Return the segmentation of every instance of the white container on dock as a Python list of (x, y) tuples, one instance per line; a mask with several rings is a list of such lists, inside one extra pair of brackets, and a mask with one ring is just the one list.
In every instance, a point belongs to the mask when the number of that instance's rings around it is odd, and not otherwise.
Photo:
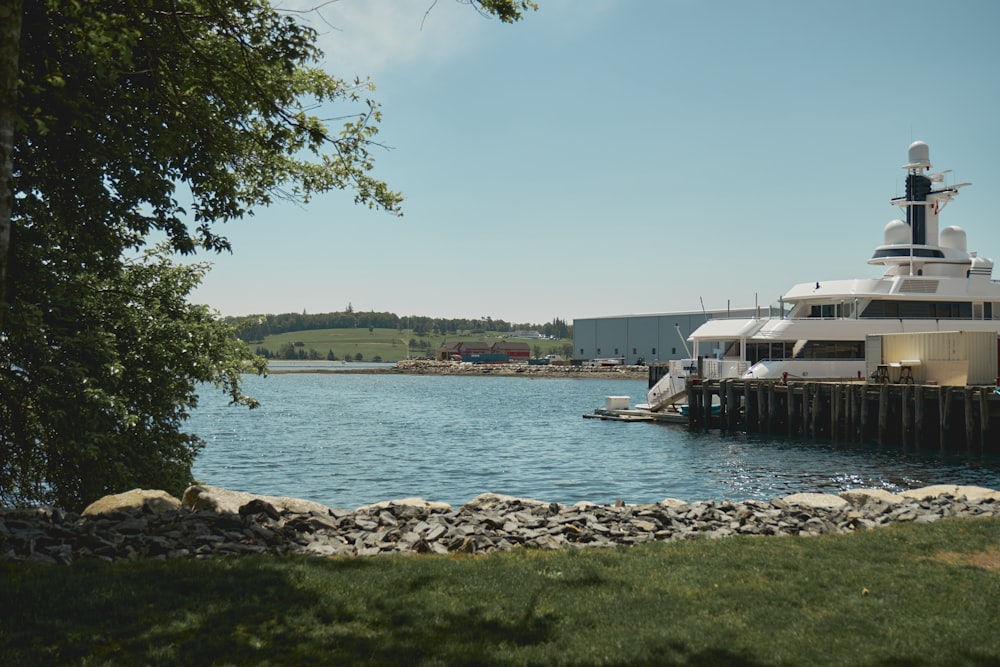
[(625, 410), (629, 409), (630, 400), (630, 396), (605, 396), (605, 409), (610, 410)]

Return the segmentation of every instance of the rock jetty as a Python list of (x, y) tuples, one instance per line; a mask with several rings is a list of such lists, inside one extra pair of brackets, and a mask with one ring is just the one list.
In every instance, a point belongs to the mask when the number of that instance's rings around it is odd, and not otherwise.
[(564, 377), (593, 377), (631, 379), (647, 379), (649, 372), (647, 366), (628, 365), (606, 366), (605, 367), (562, 364), (533, 365), (524, 363), (494, 364), (477, 364), (466, 362), (418, 360), (402, 360), (396, 363), (394, 370), (398, 373), (450, 375), (490, 375), (513, 376)]
[(272, 374), (287, 373), (390, 374), (487, 376), (599, 378), (610, 379), (648, 379), (649, 370), (647, 366), (633, 365), (625, 365), (598, 367), (564, 364), (534, 365), (523, 363), (495, 364), (476, 364), (468, 362), (424, 360), (401, 360), (391, 366), (381, 367), (354, 366), (349, 365), (335, 369), (327, 369), (304, 366), (302, 369), (286, 368), (268, 371)]
[(149, 559), (229, 557), (259, 553), (354, 557), (390, 554), (485, 554), (519, 548), (553, 549), (615, 547), (650, 542), (733, 536), (821, 535), (864, 531), (902, 522), (931, 522), (948, 517), (1000, 517), (1000, 492), (972, 486), (933, 486), (894, 494), (881, 490), (849, 490), (838, 495), (798, 494), (770, 501), (689, 502), (669, 498), (660, 503), (599, 505), (586, 502), (567, 505), (486, 493), (458, 508), (417, 498), (388, 501), (348, 510), (334, 509), (306, 500), (253, 495), (200, 484), (189, 488), (181, 501), (161, 491), (136, 490), (100, 499), (79, 515), (52, 508), (0, 509), (0, 560), (66, 564), (82, 559), (98, 559), (110, 562)]

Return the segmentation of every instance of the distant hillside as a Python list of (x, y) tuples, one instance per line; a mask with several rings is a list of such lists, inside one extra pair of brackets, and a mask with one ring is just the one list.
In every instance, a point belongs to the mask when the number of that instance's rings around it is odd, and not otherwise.
[[(395, 362), (408, 358), (433, 358), (436, 351), (444, 345), (462, 341), (493, 342), (504, 337), (496, 332), (460, 332), (443, 336), (438, 334), (418, 334), (408, 329), (353, 327), (347, 328), (313, 329), (270, 335), (250, 343), (255, 353), (270, 359), (287, 360), (373, 361)], [(528, 344), (532, 356), (541, 357), (550, 354), (560, 354), (568, 359), (572, 354), (572, 339), (519, 338), (515, 339)]]
[(557, 317), (547, 324), (515, 323), (490, 318), (462, 319), (435, 318), (423, 316), (399, 316), (393, 313), (348, 311), (317, 314), (296, 313), (257, 315), (225, 318), (237, 328), (237, 336), (251, 345), (263, 342), (267, 337), (290, 333), (331, 329), (383, 329), (409, 332), (416, 336), (454, 336), (460, 333), (476, 334), (509, 335), (514, 332), (536, 332), (548, 338), (572, 339), (572, 326)]

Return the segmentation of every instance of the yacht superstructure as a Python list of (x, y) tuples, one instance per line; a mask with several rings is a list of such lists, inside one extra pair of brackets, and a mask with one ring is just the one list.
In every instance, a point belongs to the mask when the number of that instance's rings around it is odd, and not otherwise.
[[(1000, 334), (1000, 284), (992, 280), (993, 261), (968, 250), (966, 231), (953, 225), (939, 230), (939, 214), (968, 183), (945, 185), (945, 172), (931, 173), (928, 144), (918, 141), (909, 146), (905, 196), (889, 200), (905, 212), (905, 219), (893, 220), (885, 226), (883, 243), (877, 247), (867, 264), (885, 266), (883, 275), (876, 278), (821, 281), (797, 284), (781, 296), (777, 318), (710, 320), (690, 334), (693, 360), (681, 361), (664, 380), (664, 386), (650, 390), (649, 407), (675, 400), (685, 377), (699, 362), (704, 377), (803, 378), (861, 378), (865, 369), (865, 339), (870, 334), (952, 331), (992, 331)], [(670, 385), (669, 375), (679, 376)]]

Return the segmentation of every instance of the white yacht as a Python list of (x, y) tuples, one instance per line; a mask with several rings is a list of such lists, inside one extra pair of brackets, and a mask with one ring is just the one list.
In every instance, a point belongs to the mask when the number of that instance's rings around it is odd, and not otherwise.
[(992, 280), (993, 261), (968, 250), (965, 230), (955, 226), (939, 229), (939, 213), (968, 183), (945, 185), (944, 173), (931, 173), (928, 144), (918, 141), (909, 146), (905, 196), (890, 201), (905, 211), (905, 220), (896, 219), (885, 226), (883, 244), (877, 247), (867, 263), (886, 267), (883, 276), (869, 279), (826, 280), (795, 285), (779, 299), (778, 317), (710, 320), (690, 334), (691, 358), (671, 363), (670, 373), (648, 392), (648, 409), (659, 410), (683, 397), (684, 380), (700, 366), (701, 377), (804, 378), (862, 378), (865, 371), (865, 339), (870, 334), (952, 331), (992, 331), (1000, 334), (1000, 284)]

